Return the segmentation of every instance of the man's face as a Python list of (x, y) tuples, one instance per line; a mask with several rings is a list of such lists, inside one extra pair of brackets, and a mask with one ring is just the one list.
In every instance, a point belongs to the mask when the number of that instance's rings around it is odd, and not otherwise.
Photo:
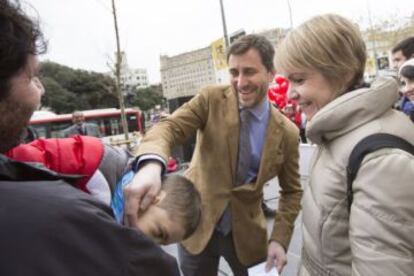
[(75, 113), (74, 115), (73, 113), (72, 120), (74, 124), (80, 124), (84, 122), (85, 120), (84, 115), (81, 113)]
[(243, 54), (237, 55), (230, 55), (228, 64), (229, 64), (230, 81), (234, 89), (237, 93), (240, 106), (245, 107), (253, 107), (260, 103), (266, 97), (269, 84), (272, 80), (274, 72), (268, 71), (262, 62), (260, 55), (256, 49), (251, 48)]
[(8, 96), (0, 102), (0, 152), (4, 152), (8, 150), (19, 143), (22, 132), (27, 125), (33, 113), (40, 105), (41, 95), (43, 94), (44, 88), (36, 76), (38, 72), (39, 65), (37, 57), (32, 55), (28, 57), (26, 66), (14, 75), (10, 80), (10, 90)]
[(407, 59), (403, 54), (404, 53), (400, 50), (392, 54), (392, 56), (393, 68), (398, 70), (401, 66)]
[(173, 220), (166, 210), (158, 206), (159, 203), (165, 195), (165, 191), (161, 191), (161, 199), (156, 203), (149, 206), (147, 210), (138, 212), (138, 217), (136, 227), (137, 228), (156, 243), (165, 245), (178, 242), (183, 240), (185, 235), (185, 230), (183, 226), (177, 220)]

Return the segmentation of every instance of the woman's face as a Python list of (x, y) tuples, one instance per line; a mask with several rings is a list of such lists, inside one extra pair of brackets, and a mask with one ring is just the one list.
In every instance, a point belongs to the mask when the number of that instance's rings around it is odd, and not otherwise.
[(411, 80), (403, 76), (401, 76), (402, 92), (410, 101), (414, 101), (414, 80)]
[(279, 68), (278, 73), (280, 73), (287, 77), (289, 81), (288, 97), (291, 99), (296, 100), (309, 121), (310, 121), (315, 114), (324, 106), (336, 98), (336, 90), (332, 85), (322, 74), (315, 70), (295, 68), (289, 69)]

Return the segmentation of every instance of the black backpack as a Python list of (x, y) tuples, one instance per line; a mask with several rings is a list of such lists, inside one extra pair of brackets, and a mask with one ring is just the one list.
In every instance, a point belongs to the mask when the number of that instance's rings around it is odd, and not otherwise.
[(347, 168), (347, 188), (348, 210), (349, 213), (353, 200), (352, 184), (357, 174), (361, 164), (366, 154), (370, 153), (383, 148), (397, 148), (405, 151), (414, 155), (414, 146), (410, 143), (402, 138), (395, 136), (391, 134), (381, 133), (377, 133), (366, 137), (359, 142), (357, 144), (352, 151), (349, 158)]

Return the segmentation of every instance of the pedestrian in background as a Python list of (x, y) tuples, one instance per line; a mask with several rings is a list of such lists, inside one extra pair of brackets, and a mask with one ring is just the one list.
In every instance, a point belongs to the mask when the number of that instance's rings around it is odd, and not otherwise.
[(102, 137), (102, 135), (97, 125), (93, 123), (89, 123), (85, 122), (85, 117), (82, 111), (75, 111), (72, 115), (72, 119), (73, 125), (62, 131), (63, 137), (71, 137), (75, 135), (80, 135), (97, 137), (98, 138)]
[(411, 36), (401, 41), (396, 45), (395, 45), (391, 51), (392, 55), (392, 61), (394, 69), (399, 70), (399, 69), (403, 63), (409, 59), (414, 58), (414, 36)]

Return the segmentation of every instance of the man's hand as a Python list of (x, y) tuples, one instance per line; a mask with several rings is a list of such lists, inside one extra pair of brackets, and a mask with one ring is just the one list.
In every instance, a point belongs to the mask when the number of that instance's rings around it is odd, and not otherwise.
[(161, 179), (162, 165), (157, 161), (146, 161), (146, 163), (142, 165), (134, 177), (132, 183), (128, 185), (124, 188), (125, 208), (125, 221), (126, 225), (131, 226), (135, 226), (137, 221), (137, 216), (139, 209), (145, 210), (154, 200), (158, 194), (161, 188)]
[(266, 269), (265, 267), (266, 272), (270, 271), (270, 269), (275, 265), (277, 269), (280, 274), (287, 263), (287, 258), (286, 253), (284, 249), (279, 243), (275, 241), (271, 241), (268, 247), (268, 252), (266, 264)]

